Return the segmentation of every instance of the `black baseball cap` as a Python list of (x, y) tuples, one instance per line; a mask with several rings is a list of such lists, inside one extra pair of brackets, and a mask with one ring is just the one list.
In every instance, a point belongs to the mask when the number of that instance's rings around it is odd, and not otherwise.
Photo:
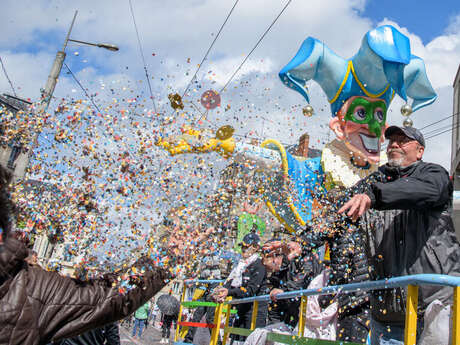
[(407, 127), (391, 126), (386, 129), (384, 134), (386, 139), (389, 139), (389, 137), (397, 133), (400, 133), (411, 139), (415, 140), (421, 145), (425, 148), (425, 140), (423, 135), (420, 130), (417, 129), (413, 127)]
[(244, 236), (242, 241), (240, 244), (240, 245), (249, 246), (254, 245), (258, 245), (260, 241), (260, 239), (258, 235), (254, 233), (250, 233)]

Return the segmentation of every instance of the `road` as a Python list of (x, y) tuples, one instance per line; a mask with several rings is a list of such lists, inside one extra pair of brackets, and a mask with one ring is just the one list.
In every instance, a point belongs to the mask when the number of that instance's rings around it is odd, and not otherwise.
[[(132, 337), (132, 327), (128, 328), (128, 327), (124, 325), (120, 325), (119, 329), (120, 331), (120, 335), (121, 345), (160, 345), (161, 335), (161, 329), (158, 327), (154, 327), (150, 324), (147, 328), (143, 333), (140, 339)], [(174, 332), (175, 331), (171, 330), (171, 334), (170, 343), (172, 345), (174, 337)]]

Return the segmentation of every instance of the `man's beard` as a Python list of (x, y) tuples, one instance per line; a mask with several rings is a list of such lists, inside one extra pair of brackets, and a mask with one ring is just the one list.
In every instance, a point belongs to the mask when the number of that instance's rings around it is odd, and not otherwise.
[(392, 152), (396, 152), (400, 154), (400, 156), (399, 158), (388, 158), (388, 165), (392, 166), (393, 167), (402, 167), (402, 164), (405, 158), (405, 154), (399, 150), (397, 149), (390, 149), (387, 153), (388, 157), (390, 157), (390, 156)]
[(400, 158), (389, 159), (388, 161), (388, 165), (395, 167), (401, 167), (404, 160), (404, 157), (398, 157)]

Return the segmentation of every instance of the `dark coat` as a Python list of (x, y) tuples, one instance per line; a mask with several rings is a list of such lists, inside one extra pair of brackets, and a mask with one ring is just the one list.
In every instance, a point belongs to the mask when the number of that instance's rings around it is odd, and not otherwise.
[[(359, 229), (359, 224), (353, 222), (347, 218), (337, 214), (339, 207), (349, 198), (344, 195), (349, 195), (346, 190), (336, 188), (330, 192), (329, 196), (330, 200), (322, 200), (324, 207), (328, 211), (323, 214), (322, 219), (316, 219), (316, 223), (327, 224), (319, 229), (309, 229), (301, 235), (302, 240), (304, 255), (306, 255), (314, 250), (327, 243), (330, 251), (330, 263), (331, 273), (328, 285), (339, 285), (362, 282), (370, 280), (370, 267), (366, 251), (366, 238)], [(361, 313), (362, 309), (369, 309), (369, 293), (366, 291), (358, 291), (353, 293), (339, 294), (338, 298), (339, 308), (339, 319), (349, 315)]]
[(165, 280), (169, 275), (165, 270), (158, 268), (148, 269), (136, 287), (125, 293), (121, 294), (116, 286), (104, 279), (87, 282), (83, 282), (59, 275), (58, 273), (45, 271), (39, 267), (29, 266), (23, 261), (27, 256), (25, 245), (9, 236), (0, 248), (0, 344), (16, 344), (25, 345), (44, 344), (77, 335), (123, 318), (131, 314), (160, 290), (165, 284)]
[[(276, 288), (283, 290), (285, 292), (306, 289), (313, 278), (317, 275), (321, 273), (322, 267), (319, 263), (314, 254), (310, 253), (301, 257), (297, 257), (290, 261), (284, 256), (280, 271), (273, 273), (268, 280), (269, 290)], [(299, 316), (300, 297), (289, 299), (282, 299), (275, 302), (271, 302), (268, 311), (268, 323), (271, 324), (282, 322), (293, 327), (297, 324)]]
[[(238, 299), (257, 296), (265, 294), (267, 290), (266, 270), (262, 263), (261, 259), (259, 258), (247, 267), (242, 276), (242, 286), (237, 288), (231, 287), (231, 281), (228, 282), (223, 286), (228, 289), (228, 296), (230, 296), (234, 299)], [(240, 328), (245, 328), (249, 329), (251, 325), (252, 309), (253, 302), (249, 303), (236, 305), (237, 315), (235, 322), (233, 326)], [(256, 323), (256, 327), (264, 327), (266, 323), (267, 309), (267, 302), (259, 303)], [(235, 337), (240, 339), (244, 338)]]
[[(385, 164), (378, 171), (358, 183), (355, 188), (357, 192), (366, 192), (372, 200), (372, 208), (383, 212), (369, 211), (362, 219), (362, 227), (367, 229), (368, 252), (373, 268), (373, 278), (378, 279), (423, 273), (460, 275), (460, 246), (456, 237), (451, 215), (453, 187), (447, 171), (439, 165), (420, 161), (403, 169), (395, 168)], [(405, 289), (388, 289), (375, 292), (371, 301), (373, 318), (382, 322), (404, 324), (406, 297)], [(419, 313), (422, 314), (433, 300), (438, 299), (445, 303), (451, 302), (453, 292), (451, 287), (434, 286), (424, 285), (419, 288)]]
[(119, 327), (117, 323), (111, 323), (102, 327), (91, 330), (84, 333), (78, 336), (71, 338), (65, 339), (57, 343), (52, 344), (59, 345), (120, 345)]

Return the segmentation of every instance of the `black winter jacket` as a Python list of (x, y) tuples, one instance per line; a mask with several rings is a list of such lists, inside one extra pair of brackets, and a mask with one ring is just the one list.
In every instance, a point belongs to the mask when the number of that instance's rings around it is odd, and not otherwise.
[(111, 323), (102, 327), (91, 330), (84, 333), (78, 336), (71, 338), (65, 339), (57, 343), (52, 343), (55, 345), (120, 345), (119, 327), (117, 323)]
[(128, 316), (152, 297), (166, 284), (164, 280), (170, 277), (166, 270), (158, 268), (148, 269), (136, 287), (124, 294), (119, 293), (117, 286), (112, 286), (112, 282), (105, 279), (83, 282), (59, 275), (58, 273), (45, 271), (39, 267), (29, 266), (24, 261), (28, 254), (24, 244), (11, 237), (7, 237), (4, 244), (0, 244), (0, 344), (37, 345), (72, 337)]
[[(361, 218), (361, 227), (367, 231), (367, 249), (373, 268), (373, 278), (377, 280), (392, 277), (425, 273), (460, 275), (460, 249), (451, 217), (452, 195), (453, 188), (447, 171), (439, 165), (420, 161), (403, 169), (385, 165), (355, 186), (355, 192), (366, 192), (372, 200), (372, 208), (383, 212), (370, 211)], [(405, 316), (405, 289), (387, 289), (374, 292), (372, 296), (372, 317), (378, 321), (390, 323), (404, 324)], [(434, 286), (424, 285), (419, 288), (419, 306), (418, 310), (421, 315), (433, 300), (438, 299), (445, 303), (451, 302), (453, 292), (451, 287)]]
[[(239, 299), (248, 297), (252, 297), (266, 293), (267, 287), (266, 270), (260, 258), (259, 258), (247, 267), (242, 276), (242, 287), (231, 287), (231, 281), (228, 282), (223, 286), (228, 289), (228, 296), (230, 296), (234, 299)], [(250, 328), (251, 323), (252, 309), (253, 302), (249, 303), (241, 304), (236, 304), (237, 314), (237, 319), (235, 320), (234, 327), (245, 328)], [(256, 327), (264, 327), (266, 323), (267, 311), (267, 302), (260, 302), (258, 308), (258, 312), (256, 322)], [(238, 340), (243, 338), (237, 337)]]
[[(321, 200), (327, 210), (318, 220), (312, 222), (312, 229), (309, 229), (301, 235), (304, 252), (309, 252), (327, 243), (330, 251), (330, 261), (331, 273), (328, 285), (338, 285), (362, 282), (370, 280), (370, 267), (366, 251), (366, 240), (359, 228), (359, 224), (353, 222), (347, 218), (337, 214), (338, 209), (345, 201), (345, 195), (349, 195), (346, 190), (337, 188), (329, 192), (329, 197), (332, 200)], [(356, 292), (339, 294), (338, 298), (339, 306), (339, 318), (352, 314), (361, 313), (363, 308), (369, 308), (369, 292), (361, 290)], [(325, 224), (326, 226), (315, 227), (315, 224)]]
[[(322, 267), (315, 255), (309, 253), (305, 256), (297, 257), (290, 261), (284, 256), (280, 271), (272, 273), (268, 281), (269, 284), (267, 294), (272, 289), (276, 288), (281, 289), (285, 292), (306, 289), (313, 278), (321, 272)], [(297, 324), (299, 314), (300, 298), (295, 298), (291, 299), (285, 299), (279, 300), (270, 303), (268, 313), (268, 323), (271, 324), (282, 322), (293, 327)]]

